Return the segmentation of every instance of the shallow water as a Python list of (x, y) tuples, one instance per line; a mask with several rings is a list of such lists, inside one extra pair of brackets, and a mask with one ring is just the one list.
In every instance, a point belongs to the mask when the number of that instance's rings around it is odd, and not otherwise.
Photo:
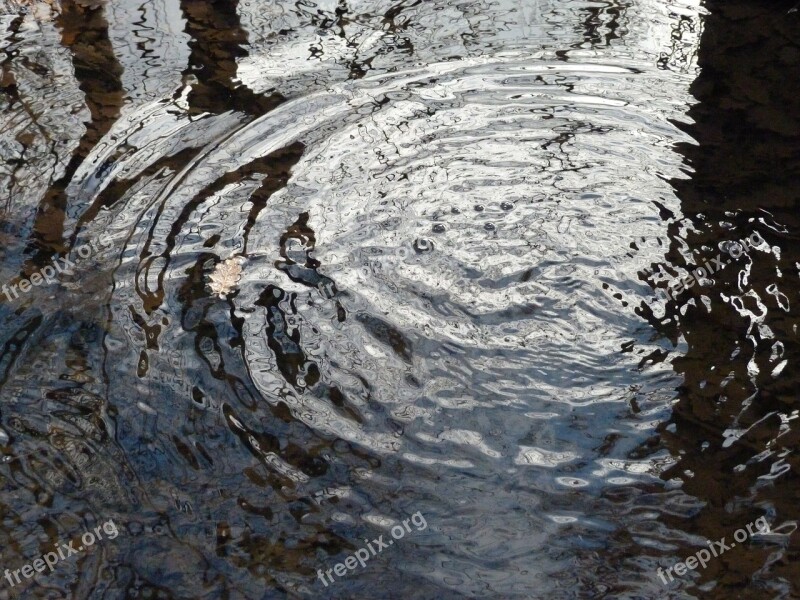
[[(12, 2), (0, 10), (3, 289), (0, 332), (3, 568), (15, 569), (110, 519), (120, 532), (34, 579), (0, 585), (2, 597), (81, 598), (790, 598), (800, 596), (793, 535), (797, 523), (793, 354), (796, 347), (798, 136), (798, 18), (790, 3), (615, 1), (308, 1)], [(665, 586), (658, 573), (763, 516), (769, 528)], [(323, 573), (417, 513), (401, 539), (340, 577)], [(667, 298), (664, 287), (719, 256), (725, 262), (692, 287)], [(52, 279), (18, 292), (20, 281), (47, 270)], [(68, 273), (49, 267), (54, 255), (75, 265)], [(740, 253), (730, 243), (752, 238)]]

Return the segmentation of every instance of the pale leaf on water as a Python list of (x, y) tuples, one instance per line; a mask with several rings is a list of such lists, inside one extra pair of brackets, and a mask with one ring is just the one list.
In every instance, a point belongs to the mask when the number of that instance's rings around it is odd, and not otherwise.
[(217, 264), (214, 271), (209, 277), (210, 281), (209, 286), (213, 293), (224, 299), (226, 296), (234, 291), (241, 275), (242, 269), (241, 265), (244, 261), (244, 257), (236, 256)]

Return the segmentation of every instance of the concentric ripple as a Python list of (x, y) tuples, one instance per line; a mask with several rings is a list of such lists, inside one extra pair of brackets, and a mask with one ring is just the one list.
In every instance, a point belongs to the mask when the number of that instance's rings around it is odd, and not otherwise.
[[(159, 413), (159, 428), (180, 428), (183, 410), (165, 407), (159, 398), (197, 398), (204, 410), (221, 411), (252, 453), (282, 480), (307, 489), (313, 471), (258, 440), (259, 426), (243, 417), (242, 408), (264, 401), (330, 442), (345, 441), (382, 457), (445, 477), (466, 471), (482, 478), (499, 471), (529, 480), (535, 489), (622, 485), (653, 479), (662, 467), (625, 458), (628, 448), (667, 407), (668, 366), (654, 367), (645, 380), (635, 369), (643, 357), (659, 351), (633, 310), (649, 293), (636, 274), (660, 255), (657, 243), (632, 254), (631, 241), (663, 236), (659, 209), (679, 210), (666, 179), (682, 177), (681, 163), (671, 147), (685, 138), (668, 120), (681, 117), (653, 94), (661, 73), (649, 66), (603, 60), (592, 52), (576, 51), (558, 58), (544, 53), (452, 61), (347, 83), (288, 102), (256, 121), (244, 122), (234, 113), (189, 122), (174, 102), (149, 104), (116, 125), (139, 130), (124, 141), (138, 148), (132, 154), (110, 144), (103, 152), (116, 158), (109, 175), (139, 180), (121, 199), (77, 232), (78, 240), (107, 232), (124, 247), (114, 268), (108, 348), (110, 364), (136, 364), (141, 401), (118, 405), (123, 421), (137, 422), (143, 405)], [(96, 169), (105, 162), (98, 155), (74, 181), (67, 236), (110, 180)], [(246, 257), (237, 291), (224, 301), (214, 298), (205, 285), (212, 265), (234, 256)], [(286, 160), (294, 155), (286, 180), (260, 206), (254, 197), (270, 181), (255, 166)], [(190, 142), (208, 141), (180, 170), (151, 168)], [(591, 457), (612, 428), (630, 440), (602, 459)], [(458, 507), (431, 487), (430, 512), (458, 515)], [(446, 587), (469, 591), (469, 583), (443, 573), (428, 575)], [(522, 501), (517, 491), (492, 495), (508, 508)], [(208, 376), (228, 383), (212, 393)], [(198, 365), (183, 359), (196, 351), (203, 359)], [(636, 342), (633, 355), (619, 352), (630, 341)], [(182, 375), (199, 369), (195, 382)], [(553, 506), (542, 517), (559, 517)]]
[[(173, 315), (187, 267), (204, 255), (214, 239), (226, 239), (217, 259), (241, 254), (247, 257), (239, 293), (233, 298), (234, 318), (243, 318), (244, 358), (258, 391), (271, 402), (287, 402), (295, 416), (317, 430), (383, 451), (399, 451), (398, 440), (368, 405), (377, 402), (393, 419), (424, 422), (452, 396), (474, 397), (473, 402), (524, 406), (533, 400), (577, 406), (626, 398), (625, 372), (634, 364), (617, 353), (622, 342), (645, 335), (633, 313), (635, 297), (647, 293), (636, 276), (646, 256), (631, 256), (630, 243), (634, 238), (657, 239), (661, 232), (656, 199), (677, 210), (665, 179), (682, 176), (671, 146), (683, 138), (667, 119), (676, 118), (647, 93), (658, 83), (658, 70), (594, 61), (591, 53), (577, 52), (565, 62), (544, 55), (459, 61), (364, 80), (289, 102), (256, 121), (242, 125), (233, 115), (192, 123), (162, 102), (128, 117), (140, 130), (125, 141), (139, 150), (116, 163), (109, 176), (130, 178), (155, 160), (180, 150), (182, 139), (208, 138), (208, 145), (179, 172), (159, 174), (124, 199), (125, 212), (100, 223), (116, 237), (128, 236), (126, 257), (115, 272), (117, 305), (146, 312), (151, 322)], [(258, 160), (296, 144), (305, 148), (286, 185), (271, 196), (253, 223), (247, 223), (249, 195), (263, 183), (259, 177), (230, 178)], [(264, 344), (273, 337), (293, 338), (300, 365), (288, 379)], [(77, 179), (69, 214), (80, 215), (105, 182), (95, 171)], [(317, 383), (340, 391), (360, 418), (355, 420), (308, 388), (311, 372)], [(474, 380), (500, 366), (507, 373), (492, 386), (505, 391), (496, 397)], [(125, 364), (148, 348), (127, 338)], [(169, 135), (148, 142), (148, 129)], [(456, 378), (447, 374), (458, 363), (464, 371)], [(119, 152), (113, 145), (104, 150), (109, 156)], [(499, 446), (513, 447), (513, 436)], [(421, 397), (433, 404), (421, 409)], [(93, 236), (91, 224), (81, 235)]]

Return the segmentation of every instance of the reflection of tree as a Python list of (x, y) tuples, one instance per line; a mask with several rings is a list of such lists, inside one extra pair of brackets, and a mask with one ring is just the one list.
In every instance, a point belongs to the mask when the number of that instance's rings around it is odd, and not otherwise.
[[(741, 239), (756, 231), (776, 250), (753, 251), (715, 276), (713, 284), (693, 287), (668, 304), (664, 319), (650, 318), (652, 324), (675, 341), (682, 335), (688, 346), (685, 356), (674, 359), (674, 367), (684, 378), (670, 422), (660, 428), (661, 442), (678, 461), (663, 476), (683, 480), (683, 490), (706, 504), (689, 523), (676, 517), (663, 519), (671, 526), (712, 540), (727, 535), (766, 512), (773, 526), (799, 519), (795, 479), (800, 466), (793, 453), (800, 438), (800, 426), (797, 421), (795, 365), (800, 353), (797, 340), (796, 267), (800, 260), (795, 239), (800, 230), (796, 208), (800, 186), (800, 153), (796, 136), (800, 130), (800, 97), (796, 80), (788, 81), (785, 74), (798, 71), (798, 19), (784, 16), (791, 2), (764, 4), (714, 1), (706, 3), (711, 12), (706, 21), (699, 56), (702, 73), (691, 90), (700, 102), (689, 113), (695, 123), (685, 127), (698, 144), (681, 148), (694, 173), (690, 180), (674, 180), (687, 220), (671, 225), (672, 250), (667, 257), (675, 265), (689, 270), (699, 267), (677, 253), (684, 228), (690, 230), (685, 242), (701, 258), (717, 252), (721, 242)], [(701, 572), (702, 580), (718, 579), (718, 591), (704, 597), (729, 597), (754, 578), (762, 587), (788, 581), (797, 595), (800, 573), (780, 556), (766, 571), (759, 571), (771, 548), (746, 545), (735, 548)], [(697, 549), (685, 547), (686, 557)]]
[(62, 177), (51, 185), (40, 205), (35, 228), (36, 246), (42, 250), (43, 255), (48, 256), (54, 251), (63, 251), (62, 238), (66, 201), (65, 190), (78, 168), (96, 145), (109, 130), (119, 116), (124, 100), (121, 78), (122, 69), (114, 55), (108, 34), (108, 26), (101, 7), (84, 5), (76, 0), (64, 0), (56, 21), (62, 32), (62, 43), (71, 49), (75, 76), (85, 97), (85, 103), (90, 112), (90, 120), (86, 125), (86, 130)]
[(237, 11), (238, 1), (194, 0), (181, 0), (181, 6), (186, 22), (186, 31), (191, 36), (189, 66), (183, 75), (196, 77), (197, 82), (193, 84), (189, 99), (191, 112), (205, 112), (220, 113), (230, 110), (236, 110), (258, 116), (267, 112), (283, 100), (278, 96), (262, 96), (237, 83), (237, 60), (247, 55), (246, 48), (248, 37), (241, 25)]
[(625, 18), (628, 6), (614, 1), (606, 1), (601, 6), (589, 5), (583, 10), (588, 14), (582, 24), (584, 29), (584, 43), (593, 46), (610, 45), (612, 41), (619, 38), (618, 30), (620, 29), (620, 24)]
[[(411, 19), (402, 13), (421, 4), (422, 0), (403, 0), (392, 6), (382, 14), (376, 13), (356, 13), (350, 9), (347, 0), (340, 0), (337, 7), (331, 15), (319, 9), (315, 11), (298, 3), (297, 8), (298, 14), (306, 19), (309, 25), (326, 35), (330, 33), (341, 39), (347, 49), (345, 59), (337, 58), (337, 62), (343, 61), (348, 70), (350, 79), (361, 79), (372, 67), (372, 63), (379, 57), (393, 52), (412, 54), (414, 47), (410, 37), (403, 33), (411, 24)], [(309, 50), (311, 58), (326, 59), (323, 38), (311, 44)], [(380, 34), (382, 43), (376, 46), (371, 43), (371, 37)]]

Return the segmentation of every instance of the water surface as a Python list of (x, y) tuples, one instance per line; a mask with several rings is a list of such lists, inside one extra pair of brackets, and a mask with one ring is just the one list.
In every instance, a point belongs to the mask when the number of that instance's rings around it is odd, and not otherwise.
[[(76, 265), (55, 282), (1, 298), (3, 567), (14, 569), (111, 518), (121, 535), (4, 593), (46, 598), (528, 598), (794, 597), (799, 581), (791, 560), (795, 514), (793, 352), (795, 346), (796, 240), (798, 15), (788, 3), (617, 1), (196, 1), (12, 2), (0, 12), (3, 283), (17, 285), (61, 256)], [(656, 573), (763, 515), (772, 528), (666, 587)], [(327, 586), (317, 576), (417, 512), (427, 524)], [(699, 284), (668, 299), (661, 289), (755, 232), (763, 242)], [(241, 272), (222, 295), (211, 290), (212, 275), (235, 263)]]

